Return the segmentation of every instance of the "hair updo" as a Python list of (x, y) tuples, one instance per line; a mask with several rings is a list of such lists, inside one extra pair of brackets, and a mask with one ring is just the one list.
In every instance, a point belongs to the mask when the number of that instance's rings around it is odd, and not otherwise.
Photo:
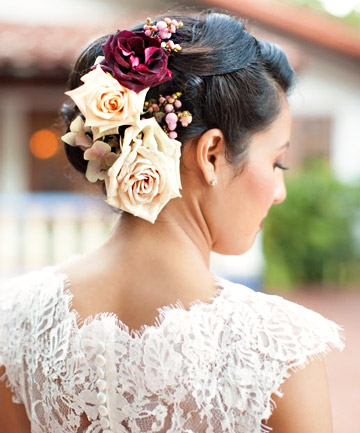
[[(256, 38), (245, 30), (242, 20), (225, 14), (209, 10), (198, 14), (182, 15), (169, 13), (168, 15), (184, 23), (172, 37), (173, 42), (181, 44), (182, 50), (174, 55), (169, 56), (168, 67), (172, 73), (172, 79), (149, 90), (145, 99), (156, 98), (160, 95), (169, 95), (179, 91), (183, 94), (181, 98), (183, 109), (191, 111), (193, 120), (186, 128), (181, 126), (177, 127), (178, 139), (183, 145), (190, 140), (200, 136), (209, 129), (218, 128), (223, 132), (226, 143), (226, 159), (236, 167), (242, 167), (251, 138), (256, 133), (264, 129), (274, 121), (281, 109), (281, 91), (287, 96), (295, 83), (295, 74), (284, 53), (279, 46)], [(68, 85), (70, 90), (82, 85), (80, 78), (90, 70), (98, 56), (102, 55), (102, 46), (110, 36), (107, 35), (96, 40), (83, 51), (70, 74)], [(70, 163), (79, 171), (85, 175), (87, 164), (80, 148), (65, 145), (65, 150)], [(70, 124), (80, 112), (74, 103), (69, 101), (63, 104), (61, 112), (68, 132)], [(142, 31), (144, 22), (131, 29), (133, 31)], [(165, 17), (155, 17), (155, 23)]]

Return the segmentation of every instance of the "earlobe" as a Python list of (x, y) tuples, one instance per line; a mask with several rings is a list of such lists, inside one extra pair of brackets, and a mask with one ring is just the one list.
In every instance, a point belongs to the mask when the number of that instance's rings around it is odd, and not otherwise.
[(206, 131), (199, 139), (197, 143), (196, 157), (198, 165), (204, 176), (206, 183), (211, 184), (212, 180), (217, 178), (219, 173), (220, 160), (224, 157), (225, 147), (224, 137), (222, 132), (219, 128), (214, 128)]

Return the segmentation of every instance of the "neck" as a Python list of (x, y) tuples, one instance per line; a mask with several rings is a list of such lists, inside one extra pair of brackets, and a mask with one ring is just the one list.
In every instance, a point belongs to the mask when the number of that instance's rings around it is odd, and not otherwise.
[(170, 202), (163, 210), (154, 224), (128, 214), (123, 213), (110, 236), (100, 249), (99, 258), (107, 264), (111, 272), (124, 271), (118, 267), (121, 262), (126, 268), (130, 267), (134, 272), (139, 272), (150, 277), (155, 274), (164, 279), (173, 281), (177, 278), (181, 278), (185, 275), (191, 276), (196, 282), (205, 277), (209, 280), (211, 275), (209, 269), (211, 246), (211, 236), (200, 211), (191, 213), (185, 208), (180, 209)]
[(176, 210), (168, 208), (163, 210), (154, 224), (129, 214), (123, 214), (118, 221), (106, 243), (106, 248), (110, 248), (113, 252), (131, 251), (141, 256), (148, 253), (150, 248), (151, 253), (157, 255), (163, 255), (166, 260), (166, 255), (170, 250), (173, 255), (175, 251), (179, 254), (181, 252), (194, 257), (198, 257), (198, 261), (203, 263), (204, 266), (209, 267), (211, 244), (210, 234), (208, 229), (203, 223), (199, 223), (198, 219), (188, 218), (181, 211), (178, 219), (174, 214)]
[(83, 317), (95, 309), (90, 305), (96, 305), (96, 311), (116, 311), (119, 316), (126, 318), (125, 323), (136, 323), (135, 317), (141, 317), (140, 323), (144, 323), (144, 314), (148, 316), (147, 323), (152, 323), (154, 312), (160, 306), (173, 304), (180, 300), (186, 309), (196, 299), (206, 302), (216, 294), (213, 276), (209, 269), (209, 263), (211, 247), (209, 234), (204, 224), (192, 220), (187, 212), (180, 212), (181, 217), (175, 217), (174, 211), (169, 215), (171, 208), (170, 202), (168, 209), (164, 209), (154, 224), (128, 214), (122, 214), (112, 233), (103, 245), (79, 261), (65, 264), (62, 269), (72, 283), (72, 290), (85, 287), (87, 291)]

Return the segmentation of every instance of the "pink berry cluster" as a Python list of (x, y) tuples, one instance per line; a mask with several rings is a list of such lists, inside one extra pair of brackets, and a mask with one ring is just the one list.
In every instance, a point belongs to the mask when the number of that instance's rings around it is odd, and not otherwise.
[(182, 49), (180, 45), (179, 44), (175, 44), (172, 40), (168, 40), (167, 42), (162, 41), (161, 43), (161, 47), (171, 52), (172, 51), (177, 52), (181, 50)]
[[(146, 22), (143, 28), (146, 36), (157, 36), (161, 39), (170, 39), (173, 33), (176, 33), (176, 30), (184, 24), (180, 21), (178, 21), (175, 19), (165, 18), (164, 20), (158, 21), (155, 25), (149, 17)], [(179, 44), (175, 44), (163, 43), (162, 46), (167, 49), (172, 50), (179, 51), (181, 48)]]
[(147, 112), (153, 114), (156, 119), (159, 123), (165, 121), (164, 129), (165, 131), (171, 139), (176, 139), (178, 135), (175, 131), (179, 121), (182, 127), (187, 127), (192, 121), (192, 114), (188, 111), (180, 111), (182, 104), (179, 98), (182, 96), (182, 92), (177, 92), (171, 95), (165, 96), (160, 95), (157, 101), (153, 99), (145, 102), (144, 109)]

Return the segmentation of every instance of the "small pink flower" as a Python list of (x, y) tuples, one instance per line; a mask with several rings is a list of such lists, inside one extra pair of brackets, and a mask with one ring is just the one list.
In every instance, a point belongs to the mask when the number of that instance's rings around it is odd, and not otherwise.
[(167, 43), (167, 45), (171, 50), (174, 49), (175, 43), (171, 40), (170, 39)]
[(159, 31), (160, 31), (164, 30), (168, 28), (168, 24), (164, 21), (158, 21), (156, 25), (158, 30)]
[(89, 161), (99, 159), (97, 158), (102, 158), (111, 151), (111, 147), (106, 143), (102, 141), (96, 141), (92, 146), (91, 148), (85, 151), (84, 155), (84, 159)]
[(70, 125), (70, 131), (60, 138), (67, 144), (74, 147), (79, 146), (83, 150), (89, 148), (92, 144), (92, 139), (85, 133), (90, 132), (90, 127), (86, 127), (83, 119), (79, 115)]
[(166, 115), (165, 120), (168, 124), (170, 123), (174, 123), (176, 124), (178, 120), (178, 116), (175, 113), (171, 112)]
[(88, 180), (93, 183), (99, 180), (103, 180), (107, 177), (107, 173), (109, 169), (113, 164), (117, 158), (117, 155), (111, 151), (111, 147), (106, 143), (102, 141), (96, 141), (91, 148), (85, 151), (84, 155), (84, 159), (88, 161), (87, 169), (85, 175)]
[(171, 34), (170, 31), (166, 30), (163, 30), (159, 32), (159, 37), (162, 39), (167, 39), (171, 38)]
[(192, 121), (192, 116), (182, 116), (180, 120), (183, 127), (187, 127)]

